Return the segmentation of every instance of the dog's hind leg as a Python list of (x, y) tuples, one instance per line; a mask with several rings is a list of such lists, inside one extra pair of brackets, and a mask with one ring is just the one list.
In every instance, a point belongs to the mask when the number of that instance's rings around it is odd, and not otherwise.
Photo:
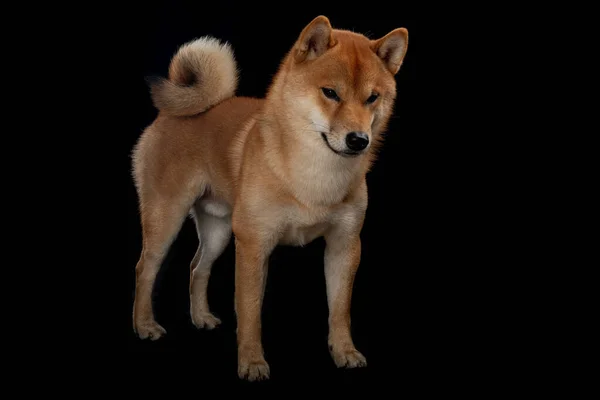
[(199, 240), (199, 246), (191, 265), (190, 290), (190, 312), (193, 323), (199, 329), (205, 328), (211, 330), (222, 322), (210, 312), (207, 296), (207, 288), (213, 264), (226, 248), (232, 235), (231, 218), (227, 212), (223, 213), (216, 212), (210, 213), (210, 209), (205, 208), (203, 200), (198, 200), (194, 206), (193, 213)]
[(187, 201), (174, 201), (166, 199), (154, 200), (143, 203), (141, 210), (143, 245), (141, 256), (136, 267), (136, 288), (133, 317), (134, 321), (134, 330), (141, 339), (149, 338), (155, 341), (167, 332), (155, 320), (152, 305), (152, 293), (156, 277), (164, 258), (190, 210), (193, 200)]

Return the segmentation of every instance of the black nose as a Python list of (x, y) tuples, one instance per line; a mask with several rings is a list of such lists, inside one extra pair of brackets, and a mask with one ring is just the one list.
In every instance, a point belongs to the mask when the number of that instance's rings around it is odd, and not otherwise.
[(349, 132), (346, 137), (346, 141), (347, 147), (351, 150), (356, 151), (360, 151), (364, 149), (369, 145), (369, 141), (368, 135), (362, 132)]

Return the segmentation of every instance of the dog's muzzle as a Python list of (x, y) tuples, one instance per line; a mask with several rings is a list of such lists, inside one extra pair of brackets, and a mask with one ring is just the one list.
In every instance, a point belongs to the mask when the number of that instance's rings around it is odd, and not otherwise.
[(324, 141), (330, 149), (335, 153), (342, 156), (356, 156), (360, 154), (364, 150), (368, 147), (369, 143), (369, 139), (368, 135), (362, 132), (351, 132), (346, 135), (345, 142), (346, 146), (346, 150), (340, 151), (333, 148), (329, 142), (327, 136), (324, 132), (321, 132), (321, 135)]

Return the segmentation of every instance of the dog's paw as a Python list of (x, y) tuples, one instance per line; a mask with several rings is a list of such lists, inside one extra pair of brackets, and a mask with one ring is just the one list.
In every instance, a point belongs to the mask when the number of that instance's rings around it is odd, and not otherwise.
[(270, 375), (270, 370), (269, 366), (266, 361), (262, 358), (249, 358), (241, 357), (238, 362), (238, 375), (240, 379), (243, 379), (251, 382), (256, 381), (260, 381), (269, 379)]
[(208, 312), (201, 313), (197, 312), (192, 314), (192, 321), (196, 328), (201, 329), (206, 329), (211, 330), (221, 324), (221, 320), (213, 315), (212, 313)]
[(155, 321), (153, 319), (148, 321), (140, 321), (135, 323), (135, 331), (140, 339), (146, 339), (148, 338), (154, 341), (166, 334), (166, 330)]
[(337, 349), (334, 347), (330, 347), (330, 352), (332, 357), (335, 364), (338, 368), (353, 368), (366, 367), (367, 363), (366, 358), (357, 350), (353, 347), (346, 347), (341, 349)]

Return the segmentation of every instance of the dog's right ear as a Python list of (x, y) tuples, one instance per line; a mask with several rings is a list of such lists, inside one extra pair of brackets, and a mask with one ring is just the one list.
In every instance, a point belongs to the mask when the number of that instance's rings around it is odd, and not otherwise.
[(322, 15), (317, 17), (306, 26), (301, 33), (295, 47), (295, 60), (299, 63), (308, 60), (314, 59), (320, 56), (336, 44), (332, 34), (332, 27), (328, 18)]

